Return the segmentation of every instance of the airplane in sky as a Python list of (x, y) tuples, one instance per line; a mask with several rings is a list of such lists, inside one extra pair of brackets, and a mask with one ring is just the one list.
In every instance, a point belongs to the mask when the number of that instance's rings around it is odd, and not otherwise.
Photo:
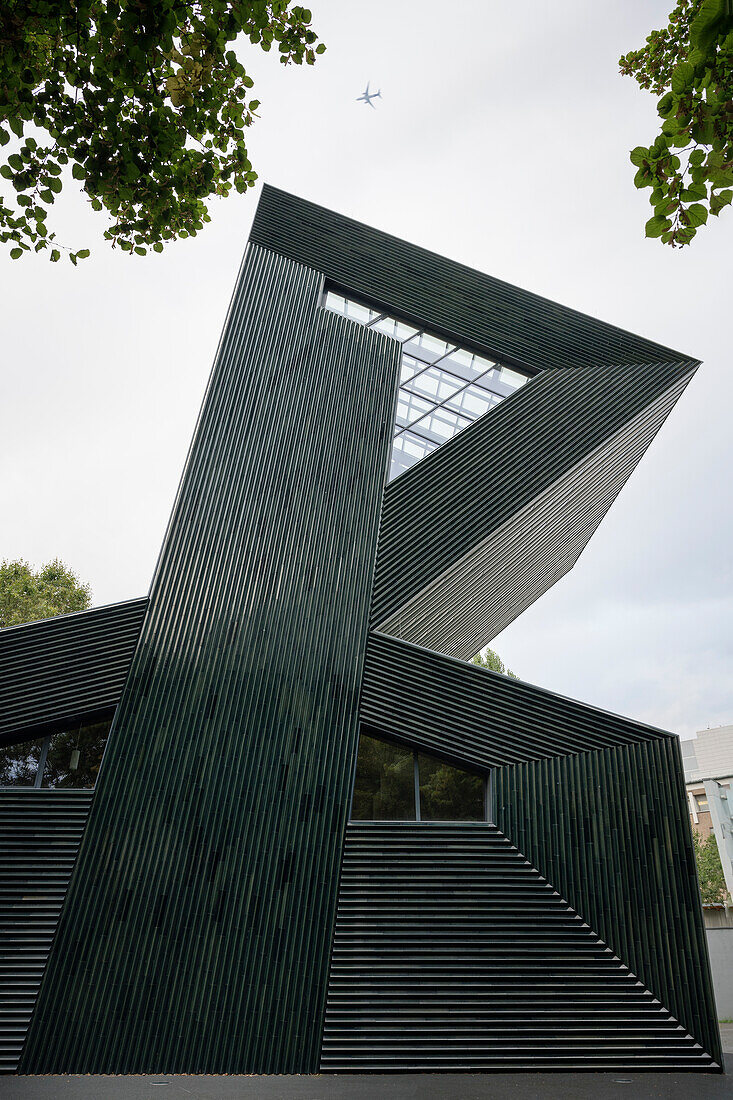
[(370, 105), (374, 109), (376, 109), (372, 100), (377, 97), (381, 98), (381, 89), (375, 93), (369, 93), (369, 83), (368, 81), (365, 92), (361, 96), (357, 97), (357, 102), (362, 101)]

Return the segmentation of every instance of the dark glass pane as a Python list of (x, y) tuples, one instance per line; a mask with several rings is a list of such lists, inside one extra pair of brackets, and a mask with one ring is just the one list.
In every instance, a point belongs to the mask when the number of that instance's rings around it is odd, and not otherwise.
[(430, 756), (418, 754), (420, 790), (420, 812), (422, 820), (445, 821), (484, 820), (484, 780), (482, 776), (462, 770)]
[(40, 738), (7, 747), (0, 747), (0, 786), (34, 786), (35, 782), (37, 769), (44, 738)]
[(352, 819), (357, 820), (415, 820), (414, 764), (412, 751), (362, 734), (359, 743), (356, 777), (352, 808)]
[(57, 733), (51, 738), (42, 786), (47, 787), (60, 788), (89, 789), (94, 787), (111, 724), (110, 720), (104, 721)]

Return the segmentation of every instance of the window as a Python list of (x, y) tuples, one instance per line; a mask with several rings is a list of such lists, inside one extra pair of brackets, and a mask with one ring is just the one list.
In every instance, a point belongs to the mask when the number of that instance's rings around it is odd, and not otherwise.
[(351, 816), (353, 820), (482, 821), (486, 819), (486, 776), (463, 769), (432, 756), (362, 733), (360, 737)]
[(466, 349), (458, 347), (434, 333), (390, 316), (386, 313), (332, 290), (326, 290), (323, 305), (328, 309), (398, 340), (403, 346), (401, 377), (394, 435), (390, 480), (394, 479), (443, 443), (463, 430), (528, 381), (528, 376)]
[(36, 787), (67, 789), (89, 789), (94, 788), (111, 724), (111, 718), (94, 723), (80, 724), (59, 730), (42, 738), (36, 738), (0, 748), (0, 787)]

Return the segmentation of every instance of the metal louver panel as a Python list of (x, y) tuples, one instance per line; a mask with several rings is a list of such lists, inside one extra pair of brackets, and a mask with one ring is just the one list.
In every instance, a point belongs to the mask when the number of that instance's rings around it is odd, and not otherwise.
[(0, 789), (0, 1019), (0, 1072), (13, 1072), (17, 1065), (92, 799), (92, 791), (69, 791), (21, 789)]
[(262, 191), (250, 237), (253, 242), (318, 269), (338, 287), (409, 319), (429, 326), (450, 337), (529, 370), (585, 366), (590, 363), (616, 365), (676, 360), (684, 357), (656, 343), (465, 266), (266, 184)]
[(399, 348), (393, 341), (320, 309), (319, 273), (252, 246), (243, 265), (151, 591), (148, 614), (110, 737), (88, 825), (21, 1063), (22, 1072), (190, 1072), (305, 1073), (317, 1070), (340, 859), (357, 737), (357, 710), (380, 507), (389, 456)]
[[(571, 569), (688, 383), (688, 374), (654, 401), (609, 439), (463, 556), (378, 627), (381, 631), (466, 660), (479, 651)], [(462, 475), (454, 466), (455, 481), (475, 479), (477, 474), (470, 466)], [(413, 543), (421, 533), (413, 532)]]
[(497, 770), (493, 775), (497, 825), (612, 948), (720, 1064), (721, 1051), (683, 779), (679, 738), (671, 737), (560, 758), (547, 759)]
[(139, 636), (147, 604), (146, 597), (0, 630), (0, 743), (35, 730), (112, 712), (117, 704)]
[(413, 825), (402, 823), (350, 824), (345, 846), (321, 1060), (322, 1071), (423, 1071), (676, 1069), (709, 1070), (719, 1067), (496, 827), (487, 824)]
[(372, 625), (381, 630), (464, 657), (475, 653), (570, 568), (690, 378), (692, 369), (690, 363), (546, 372), (386, 487), (374, 583)]
[(364, 725), (396, 739), (471, 766), (490, 768), (506, 764), (585, 752), (600, 747), (673, 739), (673, 735), (558, 695), (535, 686), (417, 646), (373, 631), (369, 637), (359, 718)]

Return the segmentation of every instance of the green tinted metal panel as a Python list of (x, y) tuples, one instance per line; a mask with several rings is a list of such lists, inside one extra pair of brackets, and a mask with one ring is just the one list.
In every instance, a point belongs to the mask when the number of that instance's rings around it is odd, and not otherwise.
[(619, 1070), (682, 1070), (715, 1071), (720, 1068), (581, 918), (498, 829), (488, 824), (361, 823), (349, 825), (344, 853), (321, 1067), (332, 1072)]
[(0, 743), (37, 730), (112, 712), (118, 702), (140, 632), (147, 599), (138, 599), (0, 630)]
[(723, 1063), (699, 896), (678, 737), (668, 738), (503, 768), (494, 773), (495, 823), (682, 1024), (718, 1063)]
[[(666, 364), (545, 372), (393, 482), (385, 492), (374, 586), (372, 623), (378, 629), (465, 657), (474, 654), (571, 566), (692, 375), (690, 364)], [(510, 585), (501, 589), (512, 569), (515, 574)]]
[(115, 721), (92, 809), (23, 1058), (23, 1072), (309, 1072), (317, 1069), (339, 866), (357, 740), (357, 709), (380, 505), (388, 460), (398, 365), (396, 343), (319, 309), (319, 273), (251, 247), (242, 269), (151, 592), (148, 615)]
[(320, 270), (337, 286), (434, 330), (529, 370), (597, 365), (618, 365), (679, 360), (685, 357), (658, 344), (521, 289), (267, 185), (262, 190), (250, 240)]
[(442, 655), (373, 631), (369, 637), (360, 710), (361, 723), (390, 737), (470, 766), (490, 768), (510, 763), (585, 752), (598, 747), (673, 739), (673, 735), (466, 662)]
[(0, 1072), (13, 1072), (16, 1068), (92, 799), (92, 791), (9, 788), (0, 791)]

